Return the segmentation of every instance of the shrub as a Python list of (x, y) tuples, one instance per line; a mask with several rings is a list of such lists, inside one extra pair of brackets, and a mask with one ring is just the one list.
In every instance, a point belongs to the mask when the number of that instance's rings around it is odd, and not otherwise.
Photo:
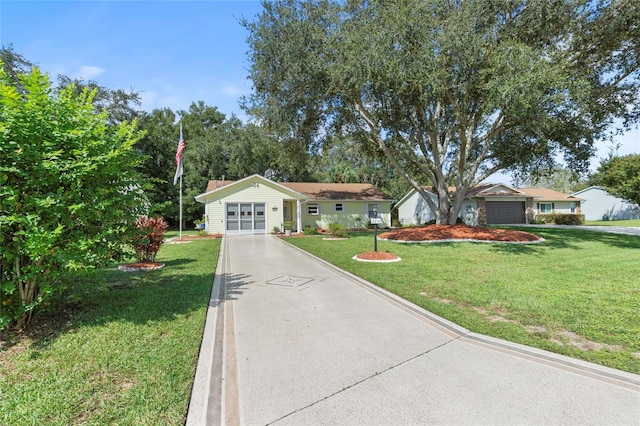
[(585, 216), (577, 214), (558, 214), (554, 220), (556, 224), (561, 225), (580, 225), (584, 224)]
[(137, 231), (134, 237), (133, 245), (136, 253), (136, 257), (139, 262), (154, 262), (163, 240), (168, 224), (161, 218), (149, 218), (146, 216), (140, 216), (135, 223)]
[(346, 237), (347, 235), (347, 229), (345, 225), (338, 223), (330, 223), (329, 226), (330, 233), (335, 237)]
[(94, 104), (95, 92), (79, 90), (74, 84), (55, 90), (48, 77), (35, 67), (27, 75), (19, 72), (16, 78), (8, 78), (0, 66), (0, 220), (0, 331), (9, 326), (23, 331), (32, 320), (35, 309), (60, 289), (62, 277), (77, 271), (92, 271), (96, 268), (130, 256), (131, 223), (149, 207), (142, 191), (143, 183), (137, 171), (139, 160), (133, 145), (143, 136), (135, 122), (110, 125), (107, 112), (99, 113)]
[(274, 234), (275, 233), (279, 233), (281, 232), (280, 227), (276, 226), (274, 226), (272, 230)]
[(584, 224), (585, 216), (580, 214), (564, 213), (552, 213), (550, 214), (540, 214), (536, 215), (535, 220), (535, 224), (545, 224), (554, 223), (558, 225), (580, 225)]
[(306, 226), (303, 231), (303, 234), (306, 235), (316, 235), (318, 234), (318, 230), (315, 228), (310, 226)]

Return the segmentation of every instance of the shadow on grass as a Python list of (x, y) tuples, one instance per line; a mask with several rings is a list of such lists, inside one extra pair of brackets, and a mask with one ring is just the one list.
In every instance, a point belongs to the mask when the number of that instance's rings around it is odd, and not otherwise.
[[(189, 314), (208, 306), (214, 277), (215, 259), (209, 271), (203, 272), (202, 260), (187, 258), (180, 258), (164, 261), (165, 266), (162, 270), (137, 272), (125, 272), (118, 270), (116, 266), (100, 270), (91, 275), (78, 275), (68, 277), (61, 285), (58, 292), (50, 299), (41, 305), (35, 313), (32, 323), (24, 332), (19, 334), (11, 330), (5, 331), (1, 337), (3, 350), (22, 344), (24, 337), (33, 343), (29, 345), (35, 350), (33, 356), (37, 358), (40, 350), (46, 349), (57, 337), (84, 327), (101, 327), (113, 322), (128, 322), (136, 324), (144, 324), (161, 321), (170, 321), (174, 318)], [(241, 294), (241, 290), (235, 289), (233, 293), (236, 297)]]

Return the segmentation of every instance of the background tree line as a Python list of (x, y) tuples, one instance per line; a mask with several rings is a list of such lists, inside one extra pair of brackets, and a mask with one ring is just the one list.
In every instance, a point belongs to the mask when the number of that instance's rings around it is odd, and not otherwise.
[[(109, 125), (137, 121), (137, 127), (144, 135), (134, 144), (134, 151), (141, 157), (137, 168), (143, 178), (142, 185), (150, 206), (149, 214), (163, 217), (174, 227), (178, 225), (179, 209), (179, 186), (173, 184), (175, 169), (175, 155), (181, 124), (185, 141), (183, 188), (183, 214), (186, 229), (203, 216), (204, 206), (195, 202), (194, 197), (205, 191), (208, 181), (214, 179), (237, 180), (256, 173), (277, 181), (316, 181), (353, 183), (357, 182), (372, 183), (399, 199), (410, 188), (397, 175), (394, 169), (374, 153), (364, 152), (351, 139), (337, 138), (326, 144), (310, 147), (296, 138), (283, 136), (274, 129), (241, 120), (235, 116), (227, 117), (214, 106), (207, 105), (202, 101), (193, 101), (187, 110), (174, 111), (169, 108), (160, 108), (149, 111), (140, 110), (140, 93), (133, 91), (107, 88), (94, 81), (84, 81), (59, 74), (53, 90), (58, 92), (72, 84), (77, 95), (86, 89), (97, 90), (93, 102), (98, 111), (106, 111)], [(35, 64), (9, 47), (0, 49), (0, 58), (10, 80), (20, 87), (19, 74), (29, 74)]]
[[(195, 203), (194, 196), (204, 192), (209, 179), (223, 178), (234, 180), (256, 173), (278, 180), (335, 180), (340, 182), (369, 181), (383, 186), (392, 180), (389, 169), (374, 160), (368, 162), (351, 149), (349, 162), (334, 149), (315, 152), (303, 149), (294, 139), (280, 137), (253, 123), (244, 123), (235, 116), (228, 118), (214, 107), (195, 101), (185, 110), (155, 109), (149, 112), (140, 110), (140, 98), (137, 92), (106, 88), (93, 81), (86, 82), (61, 75), (54, 81), (10, 47), (0, 49), (0, 230), (0, 331), (11, 325), (20, 330), (28, 325), (36, 308), (56, 291), (70, 274), (90, 271), (115, 261), (125, 260), (134, 254), (128, 249), (137, 236), (134, 223), (141, 215), (160, 216), (176, 225), (178, 214), (178, 186), (173, 184), (176, 149), (181, 125), (187, 148), (185, 152), (184, 199), (185, 225), (203, 216), (203, 206)], [(348, 149), (347, 141), (340, 141), (339, 146)], [(334, 162), (341, 162), (342, 168), (334, 167)]]
[[(134, 151), (141, 156), (138, 170), (144, 178), (143, 186), (150, 206), (149, 214), (164, 217), (173, 227), (177, 227), (179, 212), (179, 188), (172, 183), (175, 170), (175, 152), (179, 136), (179, 128), (182, 124), (187, 149), (184, 154), (183, 201), (184, 226), (188, 227), (203, 216), (203, 206), (195, 202), (194, 197), (204, 191), (210, 179), (236, 180), (257, 173), (278, 181), (316, 181), (354, 183), (370, 183), (384, 190), (398, 200), (411, 188), (410, 183), (386, 157), (376, 145), (363, 143), (359, 135), (336, 135), (323, 139), (304, 134), (304, 130), (284, 120), (276, 122), (264, 120), (262, 125), (243, 121), (234, 116), (227, 117), (214, 106), (207, 105), (202, 101), (193, 101), (187, 110), (173, 111), (169, 108), (160, 108), (149, 111), (140, 110), (140, 94), (134, 91), (107, 88), (94, 81), (83, 81), (59, 74), (55, 88), (58, 92), (71, 83), (77, 95), (85, 88), (97, 90), (93, 102), (98, 110), (107, 112), (109, 125), (137, 120), (137, 127), (144, 135), (134, 146)], [(640, 185), (632, 179), (622, 181), (620, 172), (606, 180), (603, 175), (613, 175), (616, 170), (606, 164), (618, 164), (617, 155), (612, 153), (593, 176), (586, 176), (583, 169), (559, 166), (543, 167), (551, 160), (543, 155), (529, 169), (517, 174), (516, 183), (520, 186), (540, 186), (568, 193), (582, 189), (592, 184), (604, 186), (617, 195), (629, 198), (635, 194), (631, 189)], [(8, 77), (20, 86), (17, 75), (28, 73), (35, 64), (9, 47), (0, 48), (0, 57)], [(266, 112), (256, 107), (255, 101), (244, 99), (244, 108), (264, 118)], [(405, 171), (411, 169), (411, 161), (404, 161), (402, 155), (395, 159)], [(424, 176), (421, 181), (425, 186), (434, 183)], [(574, 149), (588, 149), (584, 144)], [(626, 163), (637, 161), (632, 156)]]

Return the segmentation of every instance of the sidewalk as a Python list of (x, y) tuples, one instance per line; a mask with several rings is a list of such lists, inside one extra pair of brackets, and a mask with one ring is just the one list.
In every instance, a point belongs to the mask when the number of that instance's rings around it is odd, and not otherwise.
[(640, 376), (472, 333), (309, 255), (272, 236), (225, 236), (219, 261), (186, 425), (248, 424), (306, 425), (311, 424), (384, 425), (429, 424), (525, 424), (640, 425)]

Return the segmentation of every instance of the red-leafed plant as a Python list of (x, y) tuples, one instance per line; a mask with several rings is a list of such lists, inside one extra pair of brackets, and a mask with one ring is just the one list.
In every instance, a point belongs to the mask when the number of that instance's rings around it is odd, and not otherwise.
[(137, 229), (134, 239), (133, 245), (136, 253), (136, 257), (139, 262), (155, 262), (155, 258), (163, 241), (164, 235), (169, 225), (161, 218), (150, 218), (146, 216), (141, 216), (136, 220), (135, 225)]

